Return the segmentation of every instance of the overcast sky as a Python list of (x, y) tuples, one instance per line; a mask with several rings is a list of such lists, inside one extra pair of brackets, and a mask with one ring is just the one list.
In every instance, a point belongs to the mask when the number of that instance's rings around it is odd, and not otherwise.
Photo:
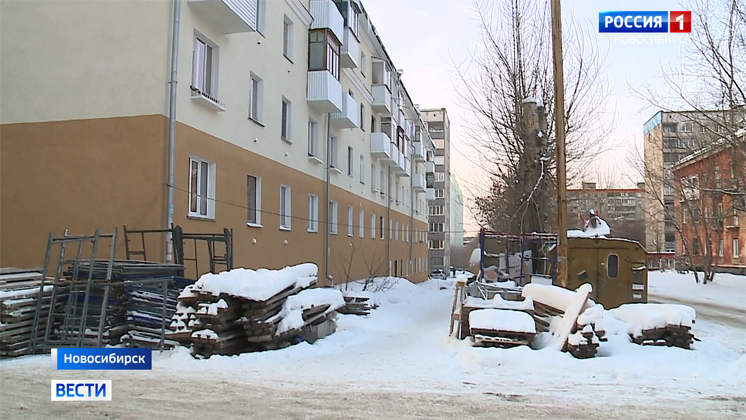
[[(479, 34), (472, 0), (367, 0), (363, 4), (397, 68), (404, 69), (403, 81), (414, 102), (423, 107), (447, 107), (451, 122), (451, 171), (457, 178), (465, 195), (466, 208), (486, 178), (473, 166), (478, 159), (465, 137), (463, 123), (466, 113), (456, 102), (453, 93), (453, 63), (464, 63), (469, 53), (479, 46)], [(642, 144), (642, 125), (656, 112), (644, 102), (632, 96), (628, 85), (640, 86), (647, 84), (660, 86), (661, 64), (678, 63), (688, 35), (675, 35), (680, 42), (664, 44), (637, 44), (623, 43), (617, 34), (598, 34), (598, 12), (603, 11), (632, 10), (688, 10), (672, 0), (641, 1), (637, 0), (562, 0), (562, 13), (565, 20), (571, 17), (590, 28), (596, 34), (599, 50), (607, 52), (608, 70), (607, 76), (611, 86), (610, 109), (615, 110), (618, 123), (609, 140), (621, 146), (600, 157), (596, 163), (597, 167), (610, 168), (621, 174), (620, 179), (624, 186), (633, 186), (638, 177), (628, 169), (625, 160), (627, 152), (635, 143)], [(464, 208), (464, 223), (468, 234), (474, 234), (477, 229), (469, 210)], [(601, 119), (611, 115), (600, 115)]]

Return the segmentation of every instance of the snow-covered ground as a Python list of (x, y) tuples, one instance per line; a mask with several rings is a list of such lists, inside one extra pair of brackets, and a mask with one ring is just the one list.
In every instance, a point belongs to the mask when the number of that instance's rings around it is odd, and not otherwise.
[[(524, 346), (511, 349), (474, 348), (469, 341), (447, 337), (454, 285), (452, 280), (430, 281), (416, 286), (402, 279), (388, 292), (371, 294), (380, 305), (368, 318), (348, 315), (338, 317), (338, 332), (312, 345), (304, 343), (282, 350), (195, 361), (185, 348), (162, 354), (155, 354), (152, 372), (91, 371), (85, 372), (51, 371), (49, 356), (35, 356), (0, 362), (4, 394), (0, 408), (1, 418), (100, 417), (105, 413), (120, 418), (159, 418), (182, 407), (184, 413), (209, 414), (220, 400), (214, 419), (265, 413), (262, 418), (480, 418), (522, 418), (741, 418), (746, 412), (746, 344), (740, 342), (746, 334), (746, 326), (698, 315), (692, 331), (704, 341), (694, 343), (692, 350), (634, 345), (626, 336), (612, 336), (600, 346), (597, 357), (581, 361), (551, 348), (536, 351)], [(737, 314), (746, 310), (746, 277), (718, 276), (713, 285), (692, 285), (694, 277), (668, 273), (650, 273), (650, 299), (674, 304), (680, 301), (726, 306)], [(49, 403), (49, 379), (96, 378), (113, 379), (114, 401), (111, 405)], [(137, 405), (133, 412), (125, 410), (129, 403)]]

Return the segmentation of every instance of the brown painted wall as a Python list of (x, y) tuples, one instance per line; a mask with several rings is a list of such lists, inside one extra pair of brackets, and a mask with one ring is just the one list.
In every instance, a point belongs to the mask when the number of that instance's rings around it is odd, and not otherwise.
[[(125, 224), (136, 226), (161, 227), (164, 223), (165, 193), (166, 119), (162, 116), (141, 116), (135, 117), (2, 125), (0, 131), (0, 266), (26, 267), (43, 265), (49, 231), (53, 231), (59, 236), (68, 228), (71, 234), (84, 235), (93, 234), (96, 227), (101, 227), (102, 232), (109, 233)], [(124, 257), (124, 248), (120, 245), (117, 256)]]
[[(0, 210), (0, 266), (30, 267), (43, 265), (47, 238), (50, 230), (59, 235), (67, 228), (71, 234), (90, 235), (100, 226), (105, 234), (119, 228), (117, 258), (125, 258), (122, 230), (124, 224), (133, 229), (156, 229), (165, 227), (166, 173), (166, 118), (162, 116), (135, 117), (5, 125), (0, 130), (1, 181)], [(324, 182), (185, 125), (177, 124), (174, 223), (182, 226), (185, 232), (222, 232), (223, 228), (234, 229), (234, 266), (276, 268), (310, 261), (316, 263), (323, 275), (325, 259)], [(370, 212), (374, 211), (377, 217), (386, 215), (386, 207), (346, 191), (332, 186), (332, 199), (338, 202), (338, 234), (331, 236), (331, 274), (337, 283), (352, 279), (366, 278), (371, 271), (388, 272), (387, 241), (378, 238), (378, 220), (376, 238), (370, 239)], [(216, 192), (215, 221), (188, 219), (189, 155), (194, 155), (216, 162)], [(262, 228), (247, 226), (247, 174), (262, 178)], [(292, 231), (279, 230), (279, 183), (291, 186)], [(319, 196), (319, 233), (308, 233), (308, 193)], [(397, 267), (409, 261), (409, 244), (402, 241), (401, 232), (398, 240), (391, 241), (391, 260), (398, 260)], [(151, 236), (147, 244), (148, 260), (164, 260), (161, 237)], [(415, 245), (413, 258), (427, 259), (426, 241)], [(347, 205), (353, 205), (353, 237), (347, 235)], [(414, 282), (427, 279), (426, 263), (422, 271), (407, 277)], [(359, 237), (359, 212), (365, 210), (365, 236)], [(392, 211), (392, 218), (401, 224), (410, 224), (410, 217)], [(427, 230), (427, 223), (415, 222), (413, 229)], [(132, 249), (142, 249), (136, 237), (131, 243)], [(206, 261), (200, 261), (200, 272), (207, 271)], [(352, 256), (351, 271), (347, 262)]]

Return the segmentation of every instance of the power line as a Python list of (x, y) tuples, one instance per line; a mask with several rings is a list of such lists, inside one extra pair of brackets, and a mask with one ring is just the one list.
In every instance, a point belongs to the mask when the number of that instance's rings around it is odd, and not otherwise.
[[(284, 215), (280, 213), (259, 209), (253, 209), (248, 206), (208, 197), (207, 200), (216, 203), (224, 204), (230, 206), (247, 210), (253, 210), (263, 215), (283, 216), (292, 219), (307, 222), (312, 221), (321, 225), (329, 225), (329, 224), (347, 228), (351, 226), (354, 229), (360, 229), (361, 225), (330, 222), (326, 220), (318, 219), (312, 219), (300, 216)], [(448, 230), (438, 231), (427, 231), (421, 230), (421, 232), (432, 233), (464, 233), (464, 231), (452, 231)], [(188, 194), (190, 194), (188, 190), (174, 186), (173, 187), (174, 190)], [(394, 232), (399, 230), (392, 228), (386, 228), (382, 226), (383, 231)], [(363, 229), (370, 229), (371, 226), (362, 225)], [(426, 218), (430, 216), (422, 214)], [(443, 215), (434, 215), (438, 217)], [(412, 231), (411, 226), (410, 227), (409, 231)], [(377, 215), (381, 217), (385, 215)], [(404, 225), (403, 221), (400, 225)], [(429, 226), (429, 222), (425, 222)], [(354, 214), (352, 219), (355, 219)], [(376, 213), (370, 212), (372, 214)]]

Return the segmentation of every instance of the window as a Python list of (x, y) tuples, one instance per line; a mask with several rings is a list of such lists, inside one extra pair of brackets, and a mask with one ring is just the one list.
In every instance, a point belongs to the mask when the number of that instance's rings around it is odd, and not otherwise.
[(377, 191), (376, 184), (376, 165), (377, 164), (373, 163), (371, 165), (371, 188), (373, 191)]
[(718, 243), (718, 257), (723, 257), (724, 255), (724, 242), (721, 238)]
[(445, 180), (445, 173), (441, 172), (436, 172), (434, 175), (434, 181), (437, 182), (444, 182)]
[(207, 218), (214, 218), (215, 208), (214, 209), (215, 189), (215, 163), (196, 157), (190, 157), (190, 174), (189, 195), (190, 199), (189, 208), (189, 216)]
[(692, 219), (693, 223), (698, 223), (699, 221), (699, 219), (700, 213), (698, 208), (694, 208), (692, 211)]
[(207, 95), (214, 99), (217, 95), (218, 55), (218, 47), (201, 34), (195, 34), (194, 43), (192, 85), (192, 89), (198, 91)]
[(362, 76), (365, 77), (366, 69), (366, 57), (364, 53), (364, 52), (361, 51), (360, 60), (360, 71)]
[(663, 129), (664, 133), (671, 134), (676, 133), (676, 125), (674, 124), (664, 124)]
[(735, 237), (732, 241), (732, 258), (735, 259), (739, 259), (739, 252), (740, 254), (739, 245), (739, 240)]
[(385, 178), (385, 174), (384, 169), (381, 169), (380, 172), (380, 184), (379, 188), (381, 192), (382, 195), (385, 194), (386, 187)]
[(375, 116), (371, 114), (371, 118), (370, 129), (371, 133), (376, 132), (376, 120)]
[(435, 198), (444, 198), (444, 189), (435, 189)]
[(691, 133), (692, 131), (692, 123), (690, 122), (679, 123), (679, 131), (682, 132), (687, 133)]
[(434, 159), (435, 164), (438, 165), (444, 165), (445, 163), (445, 157), (443, 156), (435, 156)]
[(310, 119), (308, 121), (308, 157), (318, 157), (319, 153), (319, 148), (317, 132), (318, 132), (317, 128), (317, 124), (314, 120)]
[(433, 139), (433, 143), (436, 149), (444, 149), (445, 147), (445, 139)]
[(311, 232), (318, 232), (318, 226), (319, 222), (318, 217), (318, 196), (313, 194), (309, 194), (309, 199), (308, 203), (309, 207), (309, 211), (308, 220), (309, 218), (308, 231)]
[(674, 195), (674, 190), (673, 186), (669, 185), (664, 185), (664, 195), (666, 196), (670, 196)]
[(351, 177), (353, 176), (353, 161), (354, 151), (352, 147), (348, 147), (347, 160), (347, 175)]
[(364, 223), (364, 214), (365, 214), (364, 210), (360, 210), (359, 215), (359, 237), (363, 238), (365, 234)]
[(444, 241), (442, 240), (430, 240), (429, 243), (429, 249), (444, 249)]
[(693, 254), (696, 256), (700, 254), (700, 240), (699, 238), (695, 238), (693, 242)]
[(373, 213), (371, 213), (370, 222), (370, 234), (372, 239), (375, 239), (376, 231), (376, 215)]
[(261, 179), (251, 175), (248, 175), (247, 180), (248, 211), (247, 224), (255, 226), (260, 226), (261, 222)]
[(347, 229), (347, 235), (351, 237), (354, 235), (353, 207), (348, 205)]
[(330, 141), (330, 164), (331, 168), (338, 168), (338, 138), (335, 136), (331, 136)]
[(363, 131), (365, 131), (364, 119), (365, 115), (365, 108), (364, 104), (361, 103), (360, 106), (360, 114), (359, 118), (360, 124), (360, 129)]
[(309, 31), (309, 60), (308, 71), (326, 70), (332, 73), (336, 79), (339, 79), (339, 65), (340, 43), (330, 29), (317, 29)]
[(399, 180), (395, 181), (395, 199), (398, 204), (400, 201), (399, 186), (399, 182), (397, 181)]
[(291, 110), (291, 102), (283, 97), (282, 100), (281, 125), (281, 137), (283, 140), (290, 141), (291, 129), (291, 117), (292, 119)]
[(395, 236), (395, 240), (398, 241), (399, 239), (399, 221), (395, 222), (394, 232)]
[(436, 206), (430, 206), (429, 213), (429, 215), (444, 215), (442, 206), (434, 205)]
[(256, 31), (263, 35), (266, 33), (266, 0), (257, 0)]
[(607, 272), (609, 278), (616, 278), (618, 275), (618, 265), (619, 259), (618, 255), (614, 254), (609, 254), (607, 257)]
[(280, 229), (287, 230), (291, 230), (291, 187), (284, 185), (280, 185)]
[(333, 201), (329, 202), (328, 218), (328, 222), (330, 225), (330, 230), (331, 234), (338, 234), (338, 203)]
[(443, 232), (444, 230), (444, 223), (430, 223), (429, 226), (429, 232), (436, 233)]
[(683, 224), (687, 224), (688, 220), (688, 211), (687, 209), (683, 209), (682, 212), (682, 222)]
[(257, 122), (261, 123), (262, 119), (262, 108), (263, 86), (263, 81), (253, 73), (251, 73), (250, 80), (249, 105), (249, 118)]
[(384, 239), (384, 220), (383, 216), (380, 216), (379, 220), (380, 230), (380, 239)]
[(283, 54), (286, 58), (292, 62), (293, 54), (293, 22), (286, 16), (284, 16), (283, 29)]
[(359, 157), (359, 171), (360, 183), (363, 184), (365, 183), (365, 159), (364, 155), (361, 154)]

